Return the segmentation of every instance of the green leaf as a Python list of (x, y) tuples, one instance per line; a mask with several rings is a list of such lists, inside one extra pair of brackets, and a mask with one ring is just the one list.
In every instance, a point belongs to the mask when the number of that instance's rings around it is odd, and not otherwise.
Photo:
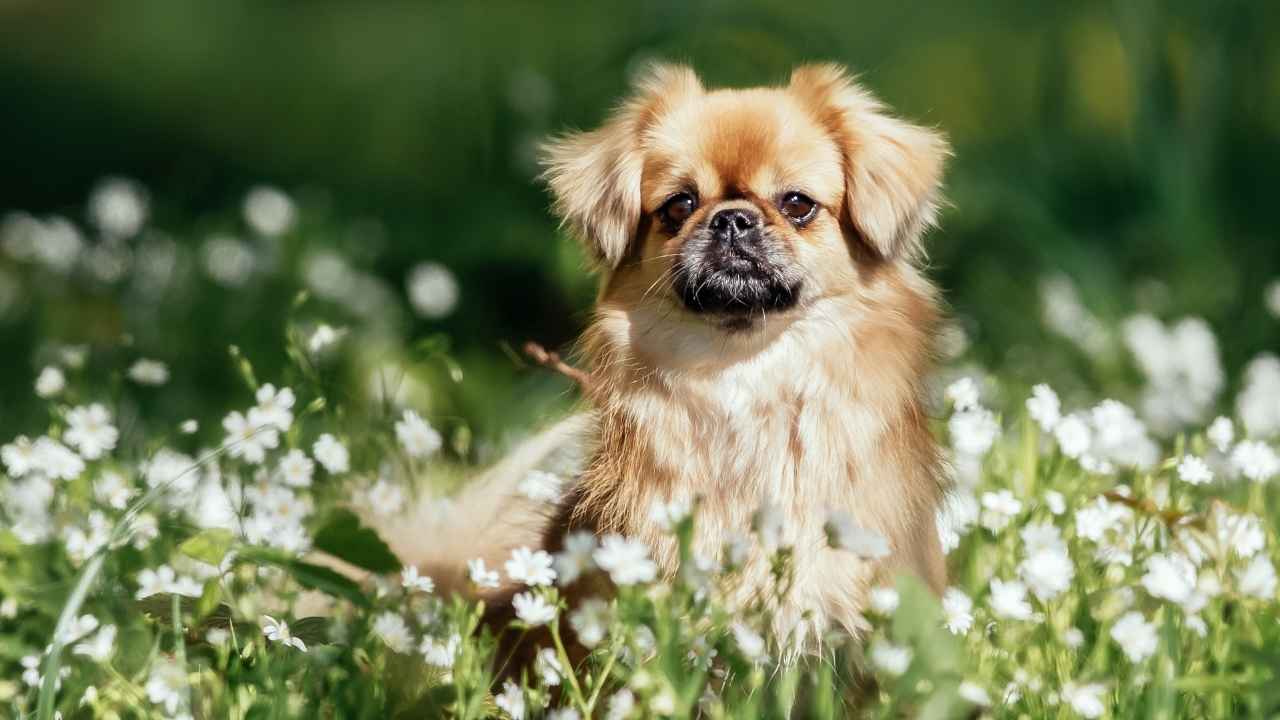
[(194, 621), (198, 622), (209, 616), (218, 606), (221, 595), (220, 588), (220, 583), (218, 578), (213, 578), (206, 582), (202, 594), (196, 604), (194, 612)]
[(313, 536), (314, 547), (355, 566), (380, 574), (397, 572), (404, 566), (375, 531), (361, 524), (359, 518), (349, 510), (340, 509), (331, 512), (326, 516), (320, 528)]
[(233, 535), (229, 530), (215, 528), (203, 531), (189, 538), (179, 545), (179, 551), (190, 557), (215, 566), (220, 565), (235, 540)]

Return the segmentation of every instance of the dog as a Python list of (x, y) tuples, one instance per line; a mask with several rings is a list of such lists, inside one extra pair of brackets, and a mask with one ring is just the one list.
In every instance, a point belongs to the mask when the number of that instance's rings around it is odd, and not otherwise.
[[(657, 64), (637, 80), (632, 95), (597, 129), (564, 135), (546, 143), (542, 159), (556, 214), (583, 244), (602, 280), (593, 318), (582, 340), (587, 410), (541, 436), (462, 494), (443, 526), (426, 533), (421, 519), (404, 519), (387, 537), (399, 555), (440, 579), (460, 578), (462, 558), (482, 557), (493, 568), (521, 544), (554, 550), (567, 532), (615, 533), (646, 542), (659, 569), (670, 575), (678, 564), (677, 542), (652, 513), (655, 504), (697, 505), (693, 547), (701, 556), (716, 557), (726, 543), (748, 531), (762, 506), (780, 516), (779, 542), (792, 548), (793, 589), (773, 607), (774, 632), (795, 647), (808, 647), (831, 627), (857, 636), (870, 590), (901, 572), (912, 572), (939, 593), (946, 581), (935, 517), (946, 486), (944, 460), (929, 430), (921, 395), (941, 310), (937, 291), (922, 274), (923, 235), (935, 223), (948, 144), (939, 133), (895, 117), (838, 65), (798, 67), (782, 87), (707, 90), (691, 68)], [(513, 480), (557, 444), (580, 436), (590, 449), (582, 471), (553, 510), (536, 507), (513, 490)], [(829, 545), (827, 522), (834, 510), (883, 538), (888, 552), (866, 557)], [(767, 548), (755, 545), (727, 596), (731, 604), (758, 598), (771, 580)]]

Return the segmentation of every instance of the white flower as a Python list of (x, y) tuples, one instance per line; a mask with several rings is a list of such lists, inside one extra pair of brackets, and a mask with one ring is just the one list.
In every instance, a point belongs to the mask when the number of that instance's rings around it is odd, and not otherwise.
[(468, 569), (470, 580), (479, 587), (484, 588), (498, 588), (500, 579), (497, 570), (488, 570), (483, 559), (478, 558), (467, 561)]
[(982, 456), (990, 449), (1000, 432), (1000, 427), (993, 413), (985, 408), (976, 407), (953, 414), (947, 424), (953, 447), (960, 453), (972, 456)]
[(68, 428), (64, 435), (66, 442), (79, 450), (82, 457), (89, 460), (96, 460), (115, 447), (118, 437), (118, 431), (111, 423), (111, 415), (103, 405), (95, 403), (88, 406), (79, 406), (69, 411), (67, 415)]
[(1245, 568), (1236, 570), (1236, 576), (1239, 590), (1241, 594), (1266, 600), (1271, 600), (1275, 598), (1277, 587), (1277, 574), (1274, 566), (1264, 554), (1257, 554)]
[(284, 387), (277, 390), (273, 384), (267, 383), (258, 388), (255, 395), (257, 401), (258, 423), (264, 425), (272, 425), (282, 432), (287, 431), (293, 422), (293, 416), (292, 409), (296, 401), (295, 395), (290, 388)]
[(957, 689), (957, 694), (963, 699), (975, 705), (985, 707), (991, 704), (990, 696), (984, 688), (974, 682), (966, 680), (960, 683)]
[(571, 707), (566, 707), (549, 710), (546, 716), (547, 720), (581, 720), (581, 715), (577, 710)]
[(349, 454), (345, 446), (332, 435), (324, 432), (313, 445), (312, 450), (315, 459), (331, 474), (341, 474), (349, 471)]
[(31, 448), (30, 469), (38, 470), (53, 479), (70, 480), (77, 478), (85, 469), (84, 461), (75, 453), (59, 442), (43, 435), (37, 439)]
[(171, 717), (177, 712), (179, 705), (183, 704), (189, 690), (187, 670), (176, 662), (158, 658), (153, 664), (145, 688), (148, 698), (152, 703), (163, 706)]
[(993, 532), (999, 532), (1009, 525), (1011, 520), (1022, 511), (1022, 503), (1008, 490), (1000, 490), (996, 492), (984, 492), (981, 498), (981, 503), (983, 508), (982, 519), (982, 525)]
[(411, 592), (418, 591), (418, 592), (431, 593), (434, 589), (434, 582), (432, 578), (424, 575), (420, 575), (417, 567), (410, 565), (403, 568), (401, 574), (401, 581), (402, 587)]
[(258, 257), (254, 247), (237, 238), (226, 235), (213, 235), (204, 242), (200, 251), (203, 267), (208, 276), (216, 283), (224, 287), (233, 288), (243, 287), (255, 270), (258, 263)]
[(1090, 453), (1104, 464), (1113, 464), (1145, 470), (1153, 466), (1158, 459), (1159, 447), (1148, 437), (1146, 428), (1129, 407), (1115, 400), (1106, 399), (1090, 410), (1090, 415), (1093, 431)]
[(408, 275), (406, 283), (410, 304), (419, 316), (430, 319), (437, 319), (449, 315), (457, 304), (460, 294), (458, 284), (452, 272), (438, 263), (423, 263), (414, 267)]
[(1064, 495), (1057, 491), (1049, 490), (1045, 492), (1045, 505), (1053, 515), (1061, 515), (1065, 513), (1066, 509), (1066, 500)]
[(1084, 642), (1084, 634), (1079, 628), (1071, 627), (1066, 630), (1063, 637), (1064, 644), (1068, 647), (1073, 649), (1081, 647)]
[(642, 582), (650, 582), (656, 577), (657, 567), (649, 557), (648, 549), (643, 542), (628, 539), (612, 533), (603, 539), (600, 546), (592, 555), (598, 566), (609, 574), (614, 583), (621, 585), (630, 585)]
[(1019, 575), (1041, 602), (1054, 598), (1069, 589), (1074, 576), (1074, 566), (1065, 547), (1045, 548), (1034, 551), (1019, 565)]
[(162, 446), (145, 465), (143, 470), (147, 484), (150, 488), (165, 487), (179, 496), (184, 496), (193, 491), (199, 480), (194, 458)]
[(392, 612), (383, 612), (375, 618), (372, 627), (373, 632), (384, 641), (387, 646), (396, 653), (406, 654), (412, 652), (413, 638), (407, 625), (401, 616)]
[(610, 611), (608, 603), (599, 598), (592, 597), (582, 601), (576, 609), (569, 614), (569, 624), (577, 636), (580, 643), (587, 648), (595, 648), (604, 638), (608, 631), (611, 620)]
[(40, 670), (41, 658), (37, 655), (27, 655), (22, 657), (20, 662), (24, 669), (22, 677), (24, 683), (31, 687), (38, 687), (41, 682), (41, 675)]
[(1280, 433), (1280, 357), (1269, 353), (1264, 353), (1251, 361), (1245, 370), (1243, 386), (1236, 400), (1236, 411), (1247, 436), (1256, 439), (1268, 438)]
[(895, 677), (904, 674), (909, 667), (913, 656), (911, 648), (904, 645), (895, 645), (886, 641), (880, 641), (873, 644), (870, 650), (870, 659), (872, 664), (881, 671)]
[(308, 651), (305, 643), (299, 638), (292, 635), (286, 622), (277, 620), (270, 616), (262, 615), (262, 624), (264, 636), (269, 640), (293, 647), (303, 652)]
[(315, 355), (321, 354), (340, 341), (347, 332), (345, 328), (337, 329), (327, 324), (320, 324), (314, 328), (307, 340), (307, 349), (310, 354)]
[(1201, 422), (1214, 405), (1225, 383), (1216, 339), (1208, 323), (1197, 317), (1184, 318), (1168, 329), (1153, 316), (1142, 314), (1128, 319), (1124, 324), (1125, 342), (1148, 381), (1141, 403), (1144, 417), (1162, 434), (1170, 434), (1186, 426)]
[(1234, 425), (1231, 419), (1226, 417), (1218, 416), (1210, 425), (1206, 432), (1206, 436), (1219, 452), (1226, 453), (1234, 441)]
[(1204, 460), (1196, 456), (1188, 455), (1182, 458), (1177, 467), (1178, 479), (1193, 485), (1203, 485), (1213, 480), (1213, 474)]
[(553, 473), (537, 470), (531, 470), (520, 482), (517, 489), (525, 496), (532, 500), (541, 502), (548, 501), (553, 501), (559, 498), (562, 482), (561, 478)]
[(829, 543), (833, 548), (850, 551), (861, 558), (869, 560), (879, 559), (888, 556), (890, 550), (887, 540), (878, 532), (859, 526), (850, 514), (844, 511), (836, 510), (828, 513), (824, 527)]
[(99, 621), (95, 616), (88, 614), (84, 614), (78, 617), (73, 617), (68, 625), (63, 631), (59, 633), (58, 638), (62, 643), (69, 643), (82, 638), (99, 627)]
[(268, 237), (276, 237), (289, 231), (295, 223), (296, 209), (290, 197), (277, 188), (269, 186), (256, 186), (247, 193), (243, 206), (244, 219), (257, 234)]
[(1195, 566), (1182, 555), (1157, 553), (1149, 557), (1146, 563), (1146, 573), (1140, 581), (1148, 593), (1154, 597), (1167, 600), (1182, 606), (1192, 601), (1195, 593), (1197, 576)]
[(535, 657), (535, 669), (545, 686), (555, 686), (560, 684), (563, 670), (554, 648), (541, 648)]
[(1215, 507), (1214, 517), (1217, 528), (1217, 537), (1220, 542), (1229, 547), (1241, 558), (1250, 558), (1265, 546), (1266, 535), (1261, 522), (1256, 516), (1249, 514), (1234, 514), (1226, 511), (1220, 504)]
[(124, 239), (137, 235), (146, 222), (148, 214), (148, 203), (144, 192), (136, 182), (121, 177), (108, 177), (103, 179), (96, 185), (89, 198), (88, 209), (89, 218), (101, 233), (111, 238)]
[(690, 503), (682, 499), (675, 499), (668, 501), (656, 500), (650, 508), (649, 518), (663, 530), (667, 532), (674, 532), (680, 523), (684, 521), (690, 514), (692, 509)]
[(64, 540), (68, 555), (77, 563), (82, 562), (86, 560), (108, 544), (110, 537), (111, 527), (104, 514), (96, 510), (89, 513), (87, 520), (87, 528), (72, 526), (67, 528)]
[(214, 647), (218, 647), (226, 644), (230, 638), (230, 631), (226, 628), (218, 627), (214, 627), (207, 632), (205, 638), (206, 642)]
[(523, 720), (525, 716), (525, 700), (521, 687), (508, 679), (504, 684), (503, 691), (494, 697), (495, 704), (507, 713), (512, 720)]
[(635, 710), (635, 697), (631, 690), (624, 688), (616, 693), (610, 698), (605, 716), (605, 720), (624, 720), (632, 716)]
[(556, 554), (554, 559), (558, 585), (568, 586), (577, 580), (581, 575), (592, 567), (592, 555), (596, 548), (595, 538), (591, 533), (583, 531), (567, 534), (564, 540), (562, 551)]
[(1236, 446), (1231, 455), (1231, 462), (1236, 471), (1245, 477), (1255, 482), (1264, 482), (1280, 472), (1280, 457), (1265, 443), (1258, 441), (1243, 441)]
[(997, 617), (1018, 620), (1029, 620), (1032, 616), (1032, 609), (1026, 598), (1027, 588), (1023, 583), (1016, 580), (1005, 581), (995, 578), (990, 581), (990, 596), (987, 603)]
[(1052, 432), (1061, 419), (1061, 405), (1059, 397), (1053, 389), (1047, 384), (1037, 384), (1032, 389), (1032, 397), (1028, 398), (1025, 403), (1029, 415), (1041, 428), (1045, 432)]
[(942, 597), (942, 606), (945, 626), (951, 633), (961, 635), (967, 633), (972, 625), (974, 619), (972, 614), (973, 604), (969, 596), (960, 589), (955, 587), (949, 587)]
[(530, 626), (537, 626), (545, 624), (554, 619), (557, 611), (556, 607), (546, 602), (545, 598), (532, 593), (526, 592), (517, 594), (512, 599), (512, 603), (518, 618)]
[(286, 484), (295, 487), (307, 487), (311, 486), (314, 469), (314, 462), (308, 458), (301, 449), (293, 449), (282, 458), (278, 466), (280, 475)]
[(1091, 432), (1087, 423), (1079, 415), (1070, 415), (1060, 420), (1054, 427), (1054, 437), (1062, 453), (1069, 458), (1078, 459), (1089, 451), (1092, 441)]
[(269, 423), (262, 417), (257, 408), (249, 409), (247, 417), (239, 412), (233, 411), (225, 417), (222, 424), (228, 434), (224, 442), (229, 455), (234, 458), (242, 458), (250, 464), (260, 464), (264, 461), (267, 450), (277, 447), (279, 440), (278, 432), (275, 426)]
[(430, 636), (425, 636), (419, 646), (419, 650), (427, 664), (446, 669), (451, 669), (456, 659), (461, 643), (461, 637), (457, 634), (453, 634), (445, 641), (440, 641)]
[(1158, 637), (1155, 625), (1147, 621), (1141, 613), (1136, 611), (1130, 611), (1121, 616), (1113, 626), (1110, 632), (1110, 636), (1119, 646), (1132, 663), (1141, 663), (1154, 654), (1158, 644)]
[(127, 373), (128, 377), (136, 383), (143, 385), (159, 386), (167, 383), (170, 377), (168, 368), (164, 363), (154, 360), (142, 358), (132, 364)]
[(413, 410), (405, 410), (402, 419), (395, 423), (395, 432), (399, 441), (409, 455), (416, 458), (424, 458), (430, 456), (440, 449), (443, 443), (442, 436)]
[(1076, 532), (1079, 537), (1101, 543), (1108, 531), (1120, 525), (1128, 522), (1132, 517), (1132, 511), (1126, 506), (1116, 503), (1112, 503), (1103, 497), (1098, 497), (1095, 501), (1075, 512)]
[(1082, 717), (1092, 719), (1101, 717), (1106, 709), (1102, 699), (1107, 690), (1104, 685), (1095, 683), (1082, 685), (1069, 682), (1063, 685), (1061, 693), (1062, 701), (1069, 706)]
[(731, 625), (731, 630), (735, 643), (746, 659), (757, 664), (767, 663), (769, 659), (766, 642), (763, 636), (744, 623), (738, 622)]
[(871, 609), (878, 614), (884, 616), (888, 616), (893, 614), (899, 606), (900, 599), (899, 594), (896, 589), (889, 587), (876, 587), (871, 590), (869, 596), (869, 604)]
[(521, 547), (513, 550), (511, 558), (505, 562), (505, 569), (508, 576), (511, 580), (523, 583), (529, 586), (549, 586), (555, 581), (555, 572), (552, 568), (553, 559), (546, 551), (540, 550), (534, 551), (527, 547)]
[(179, 430), (182, 434), (189, 435), (195, 434), (199, 429), (199, 422), (194, 419), (188, 419), (183, 421), (179, 425)]
[(1049, 550), (1066, 552), (1066, 545), (1062, 538), (1060, 530), (1051, 523), (1030, 523), (1022, 528), (1019, 533), (1024, 543), (1027, 555), (1033, 555), (1039, 552)]
[(764, 502), (753, 515), (752, 526), (765, 550), (771, 553), (784, 544), (786, 531), (785, 516), (777, 506), (770, 502)]
[(49, 399), (62, 393), (66, 386), (66, 381), (64, 373), (58, 367), (46, 366), (41, 371), (37, 377), (35, 384), (35, 392), (40, 398)]
[(979, 404), (979, 389), (977, 383), (970, 377), (963, 377), (948, 385), (943, 396), (950, 402), (956, 412), (962, 412), (977, 408)]
[(9, 475), (14, 478), (21, 478), (33, 469), (38, 469), (38, 463), (33, 443), (25, 436), (18, 436), (13, 442), (0, 446), (0, 458), (6, 466)]

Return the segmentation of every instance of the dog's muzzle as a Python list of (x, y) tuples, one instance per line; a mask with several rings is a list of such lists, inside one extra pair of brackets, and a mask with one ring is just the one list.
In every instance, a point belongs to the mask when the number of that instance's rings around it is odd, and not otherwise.
[(682, 249), (679, 270), (676, 274), (675, 289), (684, 305), (693, 312), (740, 315), (789, 309), (796, 304), (801, 283), (780, 243), (772, 238), (760, 215), (755, 210), (735, 207), (716, 212), (705, 225), (693, 234)]

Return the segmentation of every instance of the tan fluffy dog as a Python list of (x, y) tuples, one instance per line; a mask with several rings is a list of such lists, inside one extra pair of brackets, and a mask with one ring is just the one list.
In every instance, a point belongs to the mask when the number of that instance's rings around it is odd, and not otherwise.
[[(450, 573), (443, 556), (488, 556), (492, 567), (515, 545), (538, 543), (553, 549), (567, 530), (582, 528), (643, 539), (667, 573), (676, 567), (676, 544), (650, 513), (656, 503), (698, 503), (695, 550), (714, 558), (727, 541), (750, 529), (754, 512), (766, 505), (782, 515), (782, 542), (793, 547), (794, 588), (775, 612), (775, 630), (798, 648), (830, 626), (858, 632), (869, 589), (903, 569), (917, 573), (938, 591), (946, 581), (934, 516), (944, 487), (941, 461), (919, 399), (938, 313), (935, 290), (917, 269), (922, 234), (933, 222), (947, 145), (938, 134), (893, 117), (839, 67), (822, 65), (798, 68), (784, 87), (706, 90), (691, 69), (657, 66), (638, 82), (634, 95), (597, 130), (563, 136), (545, 147), (546, 174), (558, 214), (585, 243), (604, 278), (596, 312), (583, 344), (589, 371), (587, 432), (592, 449), (587, 467), (548, 524), (527, 507), (502, 509), (502, 488), (478, 485), (472, 495), (485, 495), (498, 529), (485, 542), (460, 528), (478, 516), (459, 513), (456, 552), (413, 552), (416, 543), (392, 540), (397, 550), (441, 576)], [(838, 510), (888, 540), (888, 557), (872, 560), (829, 547), (823, 522)], [(770, 582), (766, 553), (757, 545), (729, 600), (744, 603)]]

